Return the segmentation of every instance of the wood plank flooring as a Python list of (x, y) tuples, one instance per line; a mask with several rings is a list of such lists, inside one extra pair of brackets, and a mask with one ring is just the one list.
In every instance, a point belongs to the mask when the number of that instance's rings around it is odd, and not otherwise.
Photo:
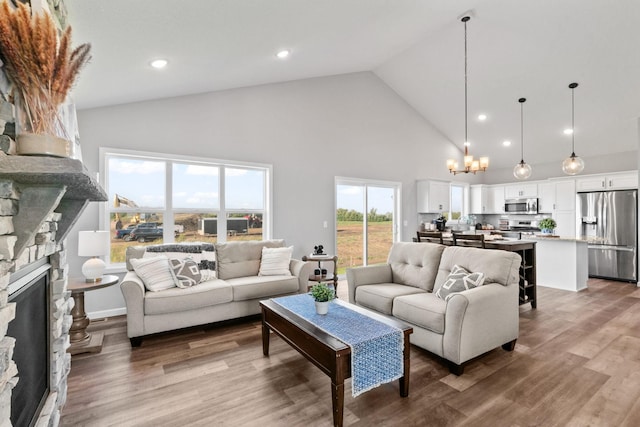
[[(351, 426), (640, 426), (640, 289), (630, 284), (591, 279), (587, 290), (577, 293), (538, 287), (538, 310), (531, 310), (528, 305), (520, 308), (520, 337), (513, 353), (497, 349), (471, 362), (462, 377), (451, 376), (441, 359), (415, 347), (411, 351), (410, 396), (404, 399), (399, 397), (396, 382), (379, 387), (356, 398), (350, 395), (350, 380), (346, 383), (344, 423)], [(68, 397), (60, 423), (66, 426), (332, 426), (330, 380), (277, 336), (272, 336), (269, 358), (262, 356), (260, 321), (255, 319), (238, 323), (189, 329), (151, 337), (144, 340), (142, 347), (132, 350), (126, 335), (126, 318), (119, 317), (92, 323), (90, 329), (105, 331), (105, 343), (101, 354), (73, 356), (68, 385)], [(346, 300), (346, 283), (340, 282), (339, 295)]]

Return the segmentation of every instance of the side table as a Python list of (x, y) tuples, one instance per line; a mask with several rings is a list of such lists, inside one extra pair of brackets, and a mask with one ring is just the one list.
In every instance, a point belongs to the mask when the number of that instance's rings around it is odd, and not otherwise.
[(336, 296), (337, 298), (338, 277), (337, 272), (337, 268), (338, 256), (325, 255), (327, 256), (303, 256), (301, 261), (313, 261), (318, 263), (318, 267), (321, 271), (322, 262), (333, 262), (333, 273), (331, 277), (327, 274), (323, 275), (322, 274), (318, 275), (313, 274), (309, 276), (309, 281), (314, 282), (320, 282), (329, 280), (333, 281), (334, 288), (336, 292)]
[(84, 305), (84, 292), (103, 288), (119, 283), (119, 278), (114, 275), (105, 275), (100, 282), (86, 282), (84, 278), (69, 278), (68, 289), (72, 291), (72, 295), (75, 305), (71, 312), (73, 320), (69, 333), (70, 335), (70, 345), (68, 352), (72, 354), (89, 353), (100, 353), (104, 337), (104, 332), (91, 333), (86, 332), (91, 320), (87, 318)]

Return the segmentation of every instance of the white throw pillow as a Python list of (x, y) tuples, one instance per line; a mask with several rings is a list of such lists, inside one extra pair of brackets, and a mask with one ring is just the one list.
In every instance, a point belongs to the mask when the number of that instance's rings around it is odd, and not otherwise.
[(293, 248), (292, 246), (288, 247), (273, 248), (263, 247), (262, 250), (262, 255), (260, 267), (258, 275), (261, 276), (265, 276), (282, 275), (291, 276), (290, 268), (290, 264)]
[(437, 297), (446, 301), (455, 293), (457, 293), (477, 287), (481, 286), (484, 282), (484, 274), (479, 272), (472, 273), (460, 266), (454, 265), (448, 277), (441, 287), (437, 290), (436, 295)]
[(163, 256), (158, 257), (135, 259), (131, 259), (130, 262), (135, 272), (141, 279), (148, 290), (154, 292), (160, 291), (172, 288), (177, 286), (174, 272), (170, 265), (169, 259)]

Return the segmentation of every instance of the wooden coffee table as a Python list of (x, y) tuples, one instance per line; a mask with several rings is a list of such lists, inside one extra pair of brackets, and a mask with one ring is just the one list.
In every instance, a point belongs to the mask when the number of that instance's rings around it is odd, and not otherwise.
[[(333, 415), (334, 426), (342, 426), (343, 422), (344, 398), (344, 380), (351, 377), (351, 350), (349, 346), (323, 331), (308, 321), (270, 300), (260, 301), (262, 312), (262, 330), (263, 352), (266, 357), (269, 353), (270, 330), (274, 332), (331, 378)], [(404, 332), (404, 376), (399, 379), (399, 391), (401, 397), (407, 397), (409, 393), (410, 355), (410, 344), (409, 335), (414, 331), (411, 327), (401, 322), (390, 319), (354, 305), (338, 300), (334, 300), (336, 304), (340, 304), (360, 313), (392, 326), (399, 328)]]

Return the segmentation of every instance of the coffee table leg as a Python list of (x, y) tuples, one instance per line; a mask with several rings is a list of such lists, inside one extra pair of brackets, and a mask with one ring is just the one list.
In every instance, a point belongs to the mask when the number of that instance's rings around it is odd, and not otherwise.
[(404, 374), (399, 380), (399, 389), (401, 397), (408, 397), (409, 393), (410, 366), (410, 344), (408, 335), (405, 335), (404, 340), (403, 358), (404, 364)]
[(265, 314), (263, 310), (262, 317), (262, 334), (263, 354), (268, 357), (269, 353), (270, 335), (270, 330), (264, 318)]
[(333, 419), (333, 423), (335, 427), (341, 427), (343, 424), (344, 395), (344, 382), (337, 384), (332, 381), (332, 397)]

